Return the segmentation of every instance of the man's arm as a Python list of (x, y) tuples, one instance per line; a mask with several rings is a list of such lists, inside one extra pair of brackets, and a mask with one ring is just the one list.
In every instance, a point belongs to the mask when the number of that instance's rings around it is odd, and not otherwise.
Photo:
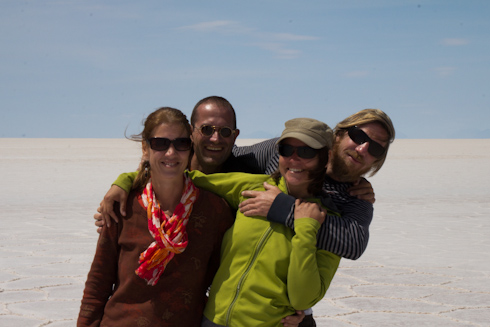
[(370, 182), (364, 178), (362, 176), (359, 180), (350, 187), (347, 190), (351, 196), (357, 197), (358, 199), (370, 202), (372, 204), (376, 203), (375, 202), (375, 195), (374, 190)]
[(94, 214), (95, 224), (98, 228), (97, 232), (101, 234), (102, 226), (106, 224), (109, 228), (111, 224), (111, 217), (117, 224), (118, 220), (117, 216), (114, 210), (114, 202), (119, 202), (121, 216), (125, 216), (126, 212), (126, 201), (133, 184), (133, 182), (137, 175), (137, 172), (132, 172), (130, 173), (126, 173), (120, 174), (102, 200), (96, 214)]
[(276, 147), (277, 137), (272, 139), (267, 140), (248, 146), (243, 146), (239, 147), (235, 146), (232, 151), (235, 156), (239, 160), (244, 162), (246, 166), (253, 167), (261, 173), (266, 174), (271, 174), (277, 169), (278, 163), (278, 155)]
[[(326, 219), (319, 231), (317, 247), (324, 250), (331, 252), (348, 259), (358, 259), (363, 253), (367, 247), (369, 236), (369, 226), (372, 220), (373, 214), (373, 207), (371, 203), (351, 196), (347, 191), (348, 187), (345, 183), (341, 183), (332, 185), (327, 182), (328, 186), (328, 193), (333, 196), (331, 197), (324, 191), (321, 197), (322, 202), (328, 207), (336, 211), (340, 211), (342, 216), (331, 215), (327, 215)], [(267, 215), (268, 220), (280, 223), (294, 229), (294, 197), (284, 194), (280, 194), (273, 203)], [(336, 208), (332, 208), (326, 201), (332, 201)]]
[[(318, 248), (328, 251), (349, 259), (358, 259), (366, 249), (369, 236), (369, 227), (373, 213), (373, 208), (370, 202), (361, 200), (350, 195), (348, 184), (343, 183), (329, 184), (327, 180), (324, 185), (325, 191), (321, 198), (323, 204), (334, 211), (342, 213), (342, 217), (328, 214), (325, 222), (320, 230), (318, 238)], [(280, 223), (294, 229), (294, 207), (295, 198), (281, 192), (273, 186), (266, 187), (267, 192), (253, 191), (243, 191), (243, 195), (250, 198), (240, 203), (240, 211), (248, 216), (259, 215), (266, 216), (269, 221)], [(370, 185), (364, 187), (372, 190), (370, 183), (366, 181)], [(331, 193), (332, 199), (327, 193)]]

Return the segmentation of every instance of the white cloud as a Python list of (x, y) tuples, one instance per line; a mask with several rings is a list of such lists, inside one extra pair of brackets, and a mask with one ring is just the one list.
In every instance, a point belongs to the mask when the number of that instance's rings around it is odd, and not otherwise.
[(318, 37), (303, 35), (298, 35), (287, 33), (275, 33), (270, 35), (277, 40), (292, 41), (304, 41), (317, 40), (320, 38)]
[(258, 47), (269, 51), (273, 53), (278, 57), (276, 58), (285, 59), (293, 59), (299, 57), (302, 52), (300, 50), (290, 49), (285, 48), (284, 44), (278, 43), (261, 43), (255, 45), (258, 46)]
[(237, 35), (251, 39), (251, 41), (243, 41), (242, 43), (248, 46), (254, 46), (274, 53), (278, 58), (285, 59), (293, 59), (299, 57), (302, 53), (300, 50), (292, 49), (288, 45), (289, 42), (302, 41), (314, 41), (319, 39), (319, 37), (304, 35), (300, 35), (288, 33), (272, 33), (260, 31), (254, 28), (247, 27), (235, 21), (222, 20), (218, 20), (180, 27), (177, 29), (185, 30), (189, 30), (198, 32), (217, 33), (232, 35)]
[(469, 40), (461, 38), (445, 38), (440, 41), (440, 45), (441, 44), (445, 46), (460, 46), (467, 45), (469, 42)]

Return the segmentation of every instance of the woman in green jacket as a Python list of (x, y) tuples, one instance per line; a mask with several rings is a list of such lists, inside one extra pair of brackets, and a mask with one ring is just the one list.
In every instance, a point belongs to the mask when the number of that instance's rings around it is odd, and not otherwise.
[(277, 142), (280, 155), (278, 172), (270, 176), (236, 173), (205, 175), (195, 170), (189, 173), (195, 185), (209, 190), (225, 198), (232, 207), (237, 209), (240, 202), (246, 199), (240, 194), (245, 190), (264, 190), (263, 182), (278, 186), (284, 192), (297, 197), (295, 213), (295, 231), (283, 225), (268, 221), (265, 217), (246, 217), (238, 210), (234, 225), (226, 232), (223, 241), (220, 267), (213, 281), (204, 313), (203, 326), (282, 326), (281, 319), (294, 313), (311, 307), (323, 298), (337, 269), (340, 259), (338, 255), (316, 248), (316, 235), (325, 218), (326, 208), (322, 208), (315, 196), (320, 192), (324, 178), (329, 149), (332, 143), (331, 129), (325, 124), (314, 119), (300, 118), (286, 122), (286, 128)]

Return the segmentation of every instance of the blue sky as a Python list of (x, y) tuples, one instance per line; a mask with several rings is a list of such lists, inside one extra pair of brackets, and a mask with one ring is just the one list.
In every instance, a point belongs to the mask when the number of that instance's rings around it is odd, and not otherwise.
[(189, 116), (194, 104), (203, 97), (216, 94), (227, 98), (235, 107), (242, 138), (265, 138), (279, 135), (286, 120), (297, 117), (316, 117), (332, 126), (345, 117), (363, 108), (379, 108), (390, 114), (399, 138), (490, 138), (490, 1), (460, 0), (407, 1), (383, 0), (295, 1), (281, 0), (239, 1), (193, 0), (189, 1), (63, 0), (54, 1), (2, 0), (0, 4), (0, 137), (87, 138), (120, 138), (140, 131), (143, 118), (159, 106), (177, 107)]

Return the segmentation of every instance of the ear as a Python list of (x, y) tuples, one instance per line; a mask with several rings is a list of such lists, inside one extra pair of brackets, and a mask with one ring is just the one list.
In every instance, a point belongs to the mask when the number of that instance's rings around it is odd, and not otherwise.
[(234, 136), (235, 142), (240, 132), (240, 130), (238, 129), (236, 129), (234, 135)]
[(195, 144), (195, 139), (193, 139), (199, 136), (195, 136), (195, 133), (199, 134), (199, 132), (197, 128), (191, 125), (191, 134), (189, 136), (193, 144), (194, 142)]

